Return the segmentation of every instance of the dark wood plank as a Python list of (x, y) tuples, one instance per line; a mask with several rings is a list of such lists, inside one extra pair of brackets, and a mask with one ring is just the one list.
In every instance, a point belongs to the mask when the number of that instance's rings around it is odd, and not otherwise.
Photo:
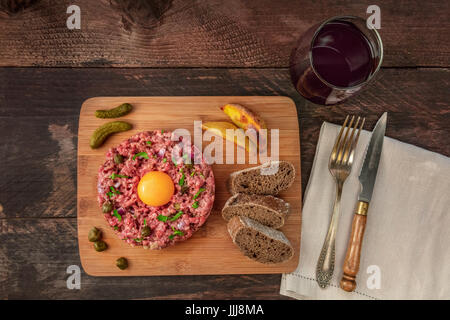
[[(98, 1), (80, 0), (75, 3), (80, 6), (82, 18), (81, 30), (70, 31), (66, 27), (66, 8), (75, 2), (68, 0), (53, 1), (45, 0), (33, 0), (31, 7), (13, 9), (5, 5), (14, 1), (1, 1), (0, 17), (0, 66), (50, 66), (149, 67), (287, 67), (289, 54), (300, 35), (313, 24), (333, 16), (346, 14), (366, 17), (368, 2), (347, 0), (334, 2), (309, 0), (300, 2), (287, 0), (278, 1), (266, 0), (251, 1), (239, 0), (226, 1), (216, 0), (104, 0)], [(382, 26), (381, 33), (385, 48), (384, 66), (450, 66), (450, 50), (448, 2), (439, 0), (381, 0), (376, 3), (381, 7)]]
[(78, 125), (76, 116), (70, 117), (17, 117), (13, 118), (0, 116), (1, 132), (7, 132), (8, 141), (2, 142), (0, 149), (0, 153), (8, 168), (2, 174), (0, 185), (0, 204), (3, 208), (0, 212), (0, 217), (31, 217), (76, 216), (76, 130)]
[(77, 264), (81, 268), (76, 237), (77, 229), (76, 218), (63, 218), (61, 219), (14, 219), (8, 220), (0, 219), (0, 293), (0, 299), (227, 299), (231, 297), (238, 299), (286, 299), (279, 295), (280, 275), (212, 276), (145, 277), (93, 277), (86, 275), (82, 270), (80, 290), (68, 290), (66, 283), (68, 276), (66, 272), (68, 266)]
[(77, 124), (79, 109), (84, 99), (100, 95), (284, 95), (292, 97), (297, 105), (301, 130), (303, 191), (308, 180), (320, 127), (322, 121), (341, 122), (346, 113), (363, 114), (368, 118), (368, 129), (383, 111), (389, 111), (388, 136), (450, 156), (448, 137), (450, 133), (450, 105), (448, 99), (449, 69), (384, 69), (377, 80), (365, 92), (341, 105), (332, 107), (317, 106), (303, 100), (292, 88), (287, 69), (183, 69), (179, 70), (121, 69), (74, 69), (2, 68), (0, 73), (0, 153), (2, 160), (2, 178), (0, 182), (0, 292), (0, 298), (79, 298), (83, 299), (102, 298), (208, 298), (212, 299), (231, 298), (285, 298), (278, 295), (280, 275), (181, 277), (99, 278), (82, 275), (82, 287), (80, 291), (66, 289), (66, 269), (69, 264), (80, 264), (76, 239), (76, 222), (75, 197)]
[(318, 106), (305, 101), (295, 92), (286, 69), (201, 69), (187, 70), (111, 69), (45, 69), (13, 68), (0, 70), (0, 141), (3, 173), (0, 182), (0, 217), (6, 218), (19, 217), (75, 217), (76, 153), (78, 113), (82, 102), (89, 97), (115, 95), (283, 95), (293, 98), (297, 105), (300, 125), (302, 152), (302, 171), (303, 191), (308, 180), (321, 123), (327, 121), (340, 123), (347, 113), (361, 114), (367, 117), (367, 128), (371, 128), (382, 111), (389, 111), (388, 136), (450, 156), (448, 137), (450, 133), (450, 107), (448, 96), (450, 73), (448, 69), (410, 69), (404, 70), (388, 69), (382, 70), (377, 80), (364, 92), (345, 103), (332, 107)]

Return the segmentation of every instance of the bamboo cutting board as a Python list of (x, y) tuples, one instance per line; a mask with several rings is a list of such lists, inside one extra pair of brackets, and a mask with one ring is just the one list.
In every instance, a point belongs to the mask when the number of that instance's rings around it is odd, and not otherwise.
[[(298, 264), (300, 245), (301, 217), (301, 202), (300, 146), (297, 113), (294, 102), (290, 98), (277, 96), (205, 97), (97, 97), (86, 100), (81, 107), (78, 138), (77, 206), (78, 212), (78, 239), (81, 263), (86, 273), (95, 276), (191, 275), (214, 274), (260, 274), (292, 272)], [(221, 214), (222, 206), (231, 195), (226, 188), (226, 181), (230, 173), (253, 165), (213, 164), (216, 187), (216, 195), (213, 209), (206, 223), (188, 240), (162, 250), (146, 250), (141, 247), (132, 247), (118, 238), (106, 222), (97, 201), (97, 173), (100, 166), (104, 161), (107, 150), (140, 131), (163, 129), (171, 131), (178, 128), (188, 129), (193, 137), (194, 120), (211, 121), (229, 121), (229, 118), (218, 108), (227, 103), (238, 103), (248, 107), (265, 119), (268, 129), (279, 129), (279, 139), (280, 143), (279, 158), (293, 163), (296, 169), (296, 178), (292, 187), (279, 195), (291, 204), (291, 214), (282, 230), (294, 246), (295, 256), (289, 261), (281, 264), (267, 265), (246, 258), (232, 242)], [(130, 122), (133, 126), (132, 130), (110, 136), (102, 147), (93, 151), (89, 145), (90, 136), (97, 127), (114, 119), (99, 119), (94, 116), (95, 110), (112, 108), (126, 102), (133, 104), (133, 112), (119, 119)], [(105, 252), (95, 252), (92, 243), (88, 241), (88, 232), (94, 226), (102, 230), (104, 241), (109, 245)], [(126, 257), (130, 263), (128, 269), (122, 271), (115, 266), (115, 260), (120, 257)], [(208, 144), (204, 141), (203, 148)]]

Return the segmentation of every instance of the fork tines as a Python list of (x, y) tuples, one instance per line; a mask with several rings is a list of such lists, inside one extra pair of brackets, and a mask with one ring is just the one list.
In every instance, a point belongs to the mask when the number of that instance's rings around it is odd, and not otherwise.
[(360, 134), (365, 122), (365, 118), (358, 116), (355, 123), (355, 116), (353, 115), (350, 120), (349, 125), (348, 122), (350, 117), (347, 115), (334, 145), (330, 159), (330, 162), (335, 162), (338, 164), (351, 164), (353, 161), (354, 150), (358, 141)]

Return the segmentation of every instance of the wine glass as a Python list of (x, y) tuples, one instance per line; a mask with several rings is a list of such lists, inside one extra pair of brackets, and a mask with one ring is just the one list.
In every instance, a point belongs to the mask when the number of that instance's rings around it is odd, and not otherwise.
[(361, 90), (365, 85), (371, 81), (380, 68), (383, 58), (383, 47), (381, 39), (376, 29), (367, 27), (366, 21), (360, 17), (350, 16), (337, 16), (315, 25), (310, 28), (301, 36), (291, 54), (290, 61), (290, 67), (291, 79), (298, 92), (305, 98), (316, 104), (329, 105), (340, 103)]

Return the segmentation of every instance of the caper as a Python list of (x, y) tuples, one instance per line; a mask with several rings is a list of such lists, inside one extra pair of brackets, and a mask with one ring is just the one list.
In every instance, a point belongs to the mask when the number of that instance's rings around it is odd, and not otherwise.
[(146, 237), (150, 235), (151, 231), (150, 227), (149, 226), (145, 226), (141, 229), (141, 233), (142, 237)]
[(185, 194), (188, 193), (189, 189), (189, 187), (185, 185), (181, 186), (181, 194)]
[(115, 154), (114, 156), (114, 160), (115, 164), (119, 164), (123, 163), (123, 156), (120, 154)]
[(189, 169), (191, 169), (195, 166), (191, 163), (189, 164), (185, 164), (185, 167)]
[(127, 268), (128, 266), (128, 262), (126, 258), (122, 257), (116, 260), (116, 265), (119, 269), (123, 270)]
[(179, 210), (180, 208), (180, 204), (179, 203), (175, 203), (174, 205), (174, 209)]
[(100, 240), (102, 234), (100, 230), (95, 227), (94, 227), (89, 231), (88, 236), (88, 238), (90, 242), (95, 242)]
[(113, 206), (111, 202), (109, 201), (107, 201), (103, 203), (102, 208), (102, 212), (104, 213), (108, 213), (112, 211), (113, 210)]
[(99, 252), (103, 251), (107, 249), (107, 244), (103, 241), (99, 240), (101, 241), (98, 241), (94, 242), (94, 249)]

